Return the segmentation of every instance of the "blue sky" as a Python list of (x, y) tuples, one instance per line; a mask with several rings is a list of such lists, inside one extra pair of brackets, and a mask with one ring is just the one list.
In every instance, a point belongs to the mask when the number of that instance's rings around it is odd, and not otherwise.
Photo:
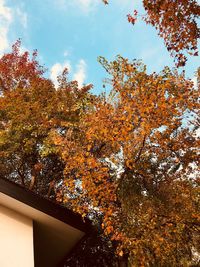
[[(144, 22), (139, 21), (134, 27), (127, 22), (126, 15), (132, 12), (135, 8), (144, 13), (141, 6), (141, 0), (110, 0), (110, 4), (106, 6), (99, 0), (0, 0), (0, 55), (10, 50), (12, 44), (16, 39), (21, 38), (23, 49), (28, 50), (38, 49), (40, 63), (45, 65), (48, 69), (48, 74), (54, 81), (62, 68), (67, 66), (70, 71), (70, 78), (79, 80), (79, 85), (86, 83), (94, 83), (94, 93), (99, 93), (103, 91), (102, 84), (102, 80), (106, 77), (106, 73), (97, 61), (97, 56), (105, 56), (108, 60), (112, 60), (119, 54), (130, 59), (136, 58), (141, 59), (147, 66), (149, 72), (156, 71), (160, 71), (165, 65), (174, 66), (173, 60), (169, 55), (163, 43), (163, 40), (159, 38), (156, 31), (151, 26), (147, 26)], [(185, 68), (187, 76), (193, 79), (195, 71), (200, 64), (199, 57), (189, 57), (187, 65)]]

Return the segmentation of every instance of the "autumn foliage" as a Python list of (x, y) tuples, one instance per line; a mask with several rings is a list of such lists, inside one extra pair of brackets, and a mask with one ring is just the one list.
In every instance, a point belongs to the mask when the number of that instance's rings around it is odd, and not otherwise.
[(45, 69), (39, 65), (37, 58), (36, 50), (31, 57), (28, 52), (20, 52), (20, 43), (18, 40), (13, 46), (12, 52), (4, 55), (0, 60), (0, 157), (0, 172), (1, 176), (11, 179), (44, 195), (51, 195), (54, 191), (54, 187), (58, 181), (62, 180), (64, 163), (57, 153), (54, 145), (49, 144), (48, 140), (54, 131), (59, 131), (61, 135), (69, 125), (77, 123), (80, 111), (85, 104), (90, 86), (84, 87), (79, 91), (77, 82), (67, 82), (67, 70), (64, 70), (63, 74), (58, 78), (60, 86), (56, 89), (53, 83), (48, 79), (44, 77)]
[(147, 74), (145, 66), (137, 61), (130, 62), (119, 56), (115, 61), (109, 63), (104, 58), (100, 58), (100, 62), (111, 75), (112, 90), (108, 99), (104, 96), (95, 102), (93, 108), (84, 114), (79, 126), (79, 135), (66, 135), (62, 137), (58, 136), (55, 139), (56, 144), (60, 149), (61, 156), (66, 163), (65, 170), (65, 201), (72, 203), (73, 208), (84, 216), (95, 211), (102, 218), (102, 227), (107, 235), (114, 241), (118, 242), (118, 254), (122, 256), (127, 253), (133, 266), (183, 266), (192, 262), (195, 251), (199, 251), (200, 210), (199, 185), (199, 174), (194, 172), (199, 164), (199, 140), (195, 137), (196, 129), (196, 118), (199, 108), (198, 100), (199, 90), (194, 89), (192, 82), (183, 76), (166, 68), (159, 74)]
[[(175, 59), (177, 66), (184, 66), (187, 60), (186, 54), (198, 56), (198, 52), (197, 43), (200, 36), (200, 30), (198, 26), (198, 19), (200, 15), (200, 7), (197, 0), (178, 0), (174, 1), (170, 0), (144, 0), (142, 1), (146, 14), (141, 16), (135, 9), (132, 14), (127, 14), (128, 21), (134, 25), (140, 15), (145, 22), (151, 25), (157, 29), (160, 37), (164, 39), (165, 46), (170, 53)], [(107, 4), (108, 4), (108, 1), (102, 1)]]
[(172, 71), (166, 67), (161, 73), (147, 73), (145, 65), (139, 61), (130, 61), (120, 56), (110, 63), (100, 56), (99, 61), (110, 75), (109, 85), (111, 89), (110, 94), (97, 96), (90, 94), (90, 85), (79, 89), (76, 81), (67, 81), (67, 69), (58, 77), (59, 85), (56, 89), (54, 83), (44, 76), (44, 69), (40, 66), (34, 53), (32, 58), (27, 52), (20, 53), (20, 44), (18, 41), (13, 47), (12, 52), (3, 56), (0, 60), (0, 171), (1, 176), (15, 181), (41, 194), (49, 196), (54, 195), (58, 201), (65, 204), (101, 226), (103, 232), (113, 243), (119, 257), (128, 256), (131, 266), (192, 266), (198, 266), (198, 258), (194, 258), (200, 250), (200, 195), (199, 160), (199, 88), (195, 88), (192, 81), (185, 78), (183, 73), (179, 74), (176, 70)]

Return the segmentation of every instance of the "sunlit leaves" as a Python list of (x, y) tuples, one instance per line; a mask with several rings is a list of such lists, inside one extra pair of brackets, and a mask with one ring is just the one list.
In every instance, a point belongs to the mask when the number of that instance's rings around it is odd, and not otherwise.
[(55, 187), (57, 182), (63, 180), (63, 172), (64, 164), (58, 152), (57, 146), (63, 135), (67, 133), (69, 137), (77, 134), (76, 129), (84, 110), (88, 108), (90, 100), (89, 92), (91, 85), (85, 86), (79, 90), (77, 81), (68, 82), (66, 69), (58, 78), (59, 87), (55, 88), (54, 84), (48, 79), (44, 77), (44, 69), (38, 64), (36, 51), (31, 58), (28, 52), (20, 52), (20, 42), (18, 41), (13, 45), (12, 52), (4, 55), (0, 60), (0, 76), (1, 80), (0, 95), (0, 172), (2, 176), (20, 183), (42, 194), (48, 194), (49, 189)]
[(109, 95), (94, 96), (89, 92), (91, 85), (79, 89), (76, 81), (68, 81), (66, 69), (58, 79), (59, 85), (57, 89), (50, 80), (44, 77), (36, 58), (31, 59), (27, 53), (20, 55), (18, 42), (10, 54), (4, 55), (0, 61), (1, 88), (0, 103), (0, 175), (18, 182), (41, 194), (50, 196), (55, 189), (57, 200), (72, 208), (84, 217), (89, 216), (116, 245), (116, 253), (120, 256), (129, 255), (129, 260), (132, 266), (186, 266), (194, 263), (194, 253), (199, 251), (200, 214), (199, 147), (198, 131), (199, 125), (199, 87), (195, 88), (193, 82), (185, 78), (184, 74), (166, 68), (160, 73), (147, 73), (145, 65), (136, 60), (131, 61), (119, 55), (112, 63), (101, 57), (99, 61), (111, 77), (108, 81), (112, 89)]
[[(189, 113), (193, 119), (199, 107), (198, 100), (199, 91), (194, 90), (193, 83), (181, 74), (166, 68), (159, 74), (154, 73), (148, 74), (144, 65), (139, 61), (130, 62), (119, 55), (114, 62), (109, 62), (104, 58), (98, 58), (111, 77), (109, 82), (112, 87), (110, 96), (101, 96), (93, 102), (93, 107), (85, 112), (78, 126), (79, 133), (76, 137), (72, 135), (63, 137), (60, 149), (62, 156), (66, 163), (65, 172), (66, 179), (65, 194), (66, 201), (71, 202), (75, 210), (85, 215), (95, 211), (102, 220), (102, 227), (106, 235), (118, 243), (117, 253), (121, 256), (128, 253), (132, 266), (149, 266), (150, 264), (164, 266), (168, 263), (172, 266), (180, 266), (180, 262), (192, 262), (192, 250), (198, 240), (199, 226), (199, 201), (197, 177), (189, 178), (193, 170), (190, 165), (199, 163), (198, 141), (194, 136), (194, 132), (196, 121), (190, 121), (190, 127), (184, 127), (184, 121)], [(74, 191), (75, 195), (70, 199)]]

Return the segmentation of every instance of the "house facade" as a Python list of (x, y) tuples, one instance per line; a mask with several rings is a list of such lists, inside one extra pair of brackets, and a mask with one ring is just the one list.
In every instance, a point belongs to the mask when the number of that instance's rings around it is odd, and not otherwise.
[(51, 201), (41, 197), (31, 191), (24, 188), (10, 181), (0, 178), (0, 267), (52, 267), (59, 266), (59, 264), (81, 239), (91, 231), (91, 226), (88, 221), (84, 222), (80, 216), (65, 208)]

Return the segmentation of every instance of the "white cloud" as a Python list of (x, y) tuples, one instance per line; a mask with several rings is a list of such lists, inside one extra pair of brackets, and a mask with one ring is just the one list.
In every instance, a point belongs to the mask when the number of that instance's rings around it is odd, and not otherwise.
[(97, 5), (98, 1), (99, 0), (76, 0), (77, 4), (84, 10), (86, 11), (90, 11), (91, 9), (92, 8), (93, 8)]
[[(141, 5), (141, 0), (133, 0), (135, 1), (131, 0), (115, 0), (117, 5), (119, 5), (121, 9), (122, 7), (123, 9), (128, 7), (133, 9), (139, 7), (137, 6)], [(110, 3), (111, 4), (112, 4), (111, 0)], [(132, 11), (131, 9), (130, 12)]]
[(69, 51), (65, 50), (63, 54), (65, 58), (66, 57), (69, 56)]
[(10, 26), (12, 22), (13, 18), (13, 14), (11, 9), (5, 5), (5, 1), (4, 0), (0, 0), (0, 56), (7, 48), (8, 50), (9, 44), (8, 35)]
[(97, 5), (101, 3), (101, 0), (75, 0), (71, 1), (67, 0), (55, 0), (56, 5), (60, 7), (61, 8), (67, 8), (71, 6), (72, 7), (74, 7), (80, 10), (84, 13), (87, 14), (94, 10)]
[(26, 13), (19, 8), (16, 8), (16, 14), (19, 19), (20, 22), (24, 29), (25, 28), (26, 30), (27, 26), (27, 23), (28, 19), (26, 18), (28, 18)]
[(77, 71), (74, 73), (73, 78), (73, 79), (77, 81), (78, 83), (79, 88), (81, 88), (82, 87), (84, 82), (86, 78), (86, 70), (87, 66), (85, 61), (82, 59), (81, 59), (78, 64), (77, 67)]
[[(67, 68), (72, 79), (78, 82), (78, 86), (80, 89), (83, 85), (85, 81), (87, 75), (86, 74), (87, 65), (84, 59), (80, 59), (78, 62), (78, 64), (72, 69), (72, 66), (70, 61), (69, 60), (65, 60), (62, 64), (58, 62), (53, 65), (50, 70), (50, 78), (53, 82), (54, 83), (56, 88), (58, 87), (58, 83), (57, 78), (62, 72), (65, 69), (63, 68)], [(67, 52), (66, 55), (67, 57)], [(73, 70), (74, 69), (74, 72)]]
[(9, 33), (14, 25), (14, 21), (15, 22), (19, 21), (23, 28), (27, 28), (27, 15), (20, 7), (14, 8), (8, 7), (6, 3), (6, 0), (0, 0), (0, 57), (9, 47), (10, 49), (11, 44), (9, 38)]
[(200, 138), (200, 128), (198, 128), (195, 133), (195, 136), (199, 138)]
[(193, 77), (192, 80), (194, 84), (194, 88), (197, 89), (197, 85), (198, 85), (197, 81), (197, 77)]
[(160, 48), (158, 47), (149, 47), (149, 49), (146, 49), (142, 51), (141, 52), (139, 57), (144, 61), (146, 61), (150, 59), (155, 58), (155, 56), (159, 54), (160, 50)]
[(63, 68), (67, 68), (69, 72), (71, 69), (71, 65), (69, 61), (65, 61), (65, 62), (61, 64), (62, 63), (55, 63), (50, 70), (50, 77), (51, 79), (54, 83), (56, 87), (58, 87), (58, 83), (57, 78), (62, 72), (65, 69)]

